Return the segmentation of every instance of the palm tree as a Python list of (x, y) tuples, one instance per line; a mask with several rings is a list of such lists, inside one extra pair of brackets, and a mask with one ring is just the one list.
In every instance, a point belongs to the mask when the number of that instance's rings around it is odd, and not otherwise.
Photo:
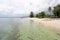
[(52, 11), (51, 7), (50, 6), (48, 9), (48, 11), (50, 12), (50, 16)]

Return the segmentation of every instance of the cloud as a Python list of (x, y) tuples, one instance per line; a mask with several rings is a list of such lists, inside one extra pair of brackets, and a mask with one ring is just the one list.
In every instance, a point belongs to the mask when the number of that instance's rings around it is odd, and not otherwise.
[(9, 15), (10, 15), (11, 12), (11, 15), (22, 14), (29, 14), (31, 10), (32, 11), (37, 12), (37, 11), (41, 11), (49, 7), (49, 6), (53, 7), (55, 5), (60, 3), (60, 0), (0, 0), (0, 12), (5, 12), (2, 14)]

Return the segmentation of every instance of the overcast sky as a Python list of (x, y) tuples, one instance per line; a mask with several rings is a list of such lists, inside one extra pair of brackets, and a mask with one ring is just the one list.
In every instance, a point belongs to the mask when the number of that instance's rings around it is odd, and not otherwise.
[(41, 11), (49, 7), (50, 5), (52, 7), (53, 6), (59, 3), (60, 3), (60, 0), (0, 0), (0, 12), (4, 14), (4, 15), (8, 15), (6, 14), (10, 15), (23, 14), (29, 14), (30, 11), (37, 12), (37, 11)]

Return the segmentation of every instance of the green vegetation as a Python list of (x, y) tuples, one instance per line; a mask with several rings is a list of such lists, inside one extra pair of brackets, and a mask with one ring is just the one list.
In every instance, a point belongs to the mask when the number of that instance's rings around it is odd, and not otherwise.
[(46, 16), (45, 14), (45, 18), (50, 18), (52, 15), (47, 14)]
[(58, 6), (55, 6), (53, 11), (54, 15), (58, 17), (59, 19), (60, 17), (60, 5), (56, 5)]
[(41, 12), (41, 13), (36, 14), (36, 17), (40, 18), (44, 18), (45, 16), (45, 12)]
[(31, 19), (33, 16), (34, 18), (34, 13), (32, 11), (30, 14)]
[[(53, 12), (54, 15), (49, 14), (51, 15), (47, 14), (46, 16), (45, 12), (38, 13), (36, 16), (36, 17), (41, 18), (50, 18), (51, 16), (55, 17), (60, 18), (60, 5), (58, 5), (54, 7)], [(49, 6), (48, 10), (51, 14), (52, 11), (51, 6), (50, 8)]]
[(53, 15), (45, 14), (45, 12), (42, 12), (35, 15), (37, 16), (35, 17), (40, 18), (49, 18)]
[[(39, 18), (60, 18), (60, 5), (58, 3), (58, 5), (54, 7), (54, 8), (53, 10), (50, 6), (48, 9), (48, 11), (50, 14), (47, 14), (43, 11), (36, 14), (36, 17)], [(34, 17), (33, 13), (34, 14), (35, 13), (31, 12), (30, 17)], [(51, 14), (51, 13), (52, 13), (53, 14)]]

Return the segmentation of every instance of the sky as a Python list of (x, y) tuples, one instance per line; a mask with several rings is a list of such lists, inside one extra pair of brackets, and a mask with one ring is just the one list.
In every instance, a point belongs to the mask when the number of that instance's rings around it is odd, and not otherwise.
[(13, 15), (14, 16), (18, 14), (28, 14), (32, 11), (36, 13), (36, 12), (45, 10), (47, 8), (50, 6), (52, 7), (58, 4), (60, 4), (60, 0), (0, 0), (0, 15)]

